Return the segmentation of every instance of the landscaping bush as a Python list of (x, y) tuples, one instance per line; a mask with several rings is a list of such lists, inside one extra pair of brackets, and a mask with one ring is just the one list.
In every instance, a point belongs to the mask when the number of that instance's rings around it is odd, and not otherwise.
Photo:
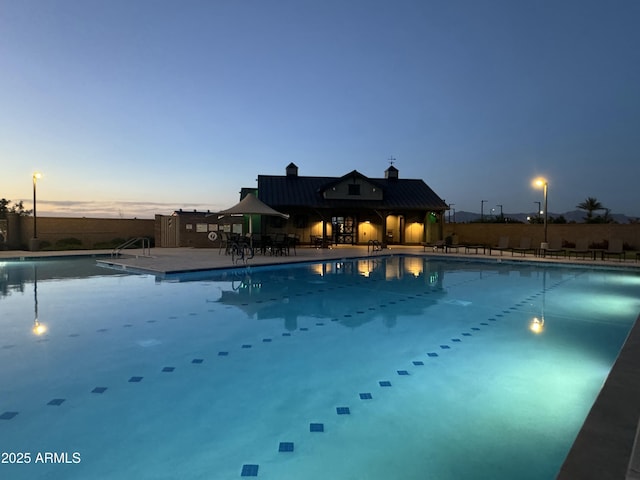
[(125, 242), (125, 239), (121, 238), (115, 238), (113, 239), (108, 241), (100, 242), (95, 243), (93, 246), (94, 249), (111, 249), (115, 248)]
[(77, 249), (82, 248), (83, 245), (81, 240), (73, 237), (65, 238), (56, 241), (55, 245), (55, 249), (63, 250), (70, 249)]

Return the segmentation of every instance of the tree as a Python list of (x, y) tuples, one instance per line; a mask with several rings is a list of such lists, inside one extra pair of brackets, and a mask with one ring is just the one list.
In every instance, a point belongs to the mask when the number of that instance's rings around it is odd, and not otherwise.
[(10, 213), (16, 214), (22, 216), (27, 216), (32, 214), (32, 210), (25, 210), (23, 203), (23, 201), (20, 201), (11, 205), (11, 201), (1, 197), (0, 202), (0, 218), (6, 218), (7, 214)]
[(587, 211), (587, 215), (584, 219), (586, 223), (593, 223), (593, 212), (600, 210), (607, 210), (595, 197), (588, 197), (585, 201), (577, 205), (576, 208)]

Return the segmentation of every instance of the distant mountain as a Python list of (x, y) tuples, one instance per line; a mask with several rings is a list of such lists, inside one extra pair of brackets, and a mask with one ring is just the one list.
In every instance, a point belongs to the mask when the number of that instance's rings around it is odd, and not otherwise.
[[(573, 210), (562, 214), (552, 213), (548, 214), (551, 219), (562, 215), (568, 223), (583, 223), (587, 212), (580, 210)], [(455, 223), (468, 223), (475, 222), (480, 220), (480, 214), (472, 212), (460, 211), (455, 211)], [(505, 213), (504, 215), (506, 219), (512, 219), (516, 221), (527, 223), (528, 219), (531, 215), (531, 213)], [(629, 217), (623, 214), (610, 214), (610, 217), (618, 223), (622, 224), (627, 223), (631, 223), (631, 221), (636, 220), (634, 217)], [(446, 221), (454, 221), (453, 212), (446, 212)], [(492, 216), (485, 214), (485, 220)], [(596, 212), (595, 215), (601, 214), (601, 212)]]

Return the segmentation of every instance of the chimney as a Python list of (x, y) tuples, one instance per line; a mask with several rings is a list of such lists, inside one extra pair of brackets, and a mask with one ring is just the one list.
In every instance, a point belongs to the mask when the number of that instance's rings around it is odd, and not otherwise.
[(294, 163), (290, 163), (286, 168), (286, 176), (289, 177), (297, 177), (298, 175), (298, 168)]

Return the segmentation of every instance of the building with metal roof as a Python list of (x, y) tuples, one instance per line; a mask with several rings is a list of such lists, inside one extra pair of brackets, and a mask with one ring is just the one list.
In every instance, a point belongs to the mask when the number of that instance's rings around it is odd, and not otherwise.
[[(387, 244), (417, 244), (441, 239), (446, 204), (422, 179), (401, 179), (397, 168), (392, 165), (386, 170), (384, 178), (370, 178), (355, 170), (339, 177), (300, 176), (296, 164), (290, 163), (286, 168), (285, 175), (258, 175), (257, 196), (261, 201), (278, 211), (290, 215), (288, 220), (276, 217), (262, 217), (259, 230), (266, 234), (280, 233), (295, 234), (303, 243), (320, 241), (324, 244), (366, 244), (371, 241)], [(256, 189), (243, 189), (243, 192), (252, 191)]]

